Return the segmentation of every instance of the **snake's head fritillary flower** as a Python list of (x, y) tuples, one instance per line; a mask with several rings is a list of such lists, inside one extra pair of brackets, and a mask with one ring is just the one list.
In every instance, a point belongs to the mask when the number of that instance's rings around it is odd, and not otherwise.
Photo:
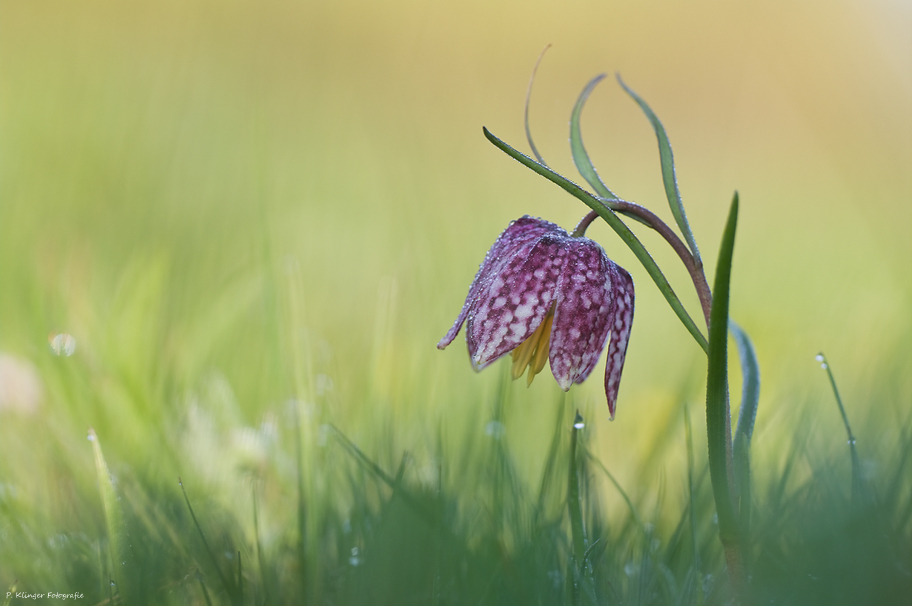
[(480, 370), (512, 351), (512, 375), (515, 380), (527, 370), (529, 384), (549, 359), (552, 373), (563, 390), (568, 390), (572, 384), (584, 381), (592, 371), (610, 336), (605, 378), (605, 386), (610, 416), (614, 417), (616, 400), (634, 313), (634, 285), (629, 273), (609, 259), (599, 244), (587, 238), (572, 236), (559, 226), (541, 219), (524, 216), (510, 224), (491, 247), (472, 283), (464, 305), (453, 326), (436, 347), (443, 349), (455, 339), (463, 323), (467, 322), (466, 339), (473, 368)]

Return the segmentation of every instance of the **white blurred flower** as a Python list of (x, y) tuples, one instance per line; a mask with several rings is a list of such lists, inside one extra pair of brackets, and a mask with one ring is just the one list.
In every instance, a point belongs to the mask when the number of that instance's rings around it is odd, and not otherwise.
[(37, 370), (31, 362), (5, 353), (0, 353), (0, 412), (11, 411), (27, 414), (34, 414), (40, 406), (43, 398), (43, 387)]

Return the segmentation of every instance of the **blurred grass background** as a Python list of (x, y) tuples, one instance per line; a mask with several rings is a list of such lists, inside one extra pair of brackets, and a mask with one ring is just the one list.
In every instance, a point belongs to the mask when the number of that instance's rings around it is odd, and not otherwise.
[[(58, 2), (0, 3), (0, 347), (10, 363), (0, 409), (0, 497), (8, 516), (39, 544), (62, 534), (104, 535), (87, 428), (94, 427), (125, 484), (179, 500), (178, 474), (214, 502), (209, 510), (250, 518), (250, 474), (263, 482), (262, 533), (284, 537), (294, 513), (293, 409), (302, 412), (309, 486), (325, 509), (342, 512), (354, 502), (320, 485), (321, 470), (341, 464), (321, 449), (332, 422), (392, 473), (403, 451), (413, 453), (417, 481), (431, 485), (472, 435), (484, 441), (502, 372), (473, 373), (458, 342), (442, 353), (433, 346), (453, 321), (484, 252), (510, 220), (529, 213), (571, 227), (585, 212), (579, 203), (499, 153), (481, 135), (481, 124), (522, 149), (522, 99), (532, 65), (545, 43), (553, 43), (537, 79), (530, 115), (539, 148), (550, 165), (573, 177), (567, 138), (570, 107), (584, 84), (600, 71), (617, 72), (650, 103), (669, 131), (688, 216), (711, 269), (732, 190), (741, 193), (742, 211), (734, 264), (732, 315), (754, 337), (764, 378), (754, 445), (757, 482), (771, 480), (794, 446), (799, 419), (802, 439), (842, 454), (843, 429), (813, 354), (822, 349), (833, 364), (871, 474), (893, 456), (909, 426), (912, 386), (912, 6), (908, 2), (464, 3), (398, 2)], [(589, 446), (633, 497), (679, 510), (686, 504), (682, 402), (691, 402), (699, 459), (705, 447), (701, 408), (704, 366), (700, 352), (632, 257), (603, 225), (590, 232), (638, 281), (637, 313), (615, 421), (609, 425), (600, 379), (573, 389), (571, 402), (588, 418)], [(592, 96), (583, 118), (584, 139), (601, 174), (614, 191), (667, 217), (653, 133), (633, 102), (608, 80)], [(541, 474), (561, 392), (545, 374), (529, 388), (512, 384), (503, 422), (519, 475), (529, 481)], [(0, 584), (36, 573), (37, 552), (9, 542), (0, 555)], [(659, 239), (643, 235), (695, 317), (696, 297)], [(47, 338), (60, 332), (74, 336), (74, 356), (53, 356)], [(604, 491), (607, 514), (624, 506), (616, 493)]]

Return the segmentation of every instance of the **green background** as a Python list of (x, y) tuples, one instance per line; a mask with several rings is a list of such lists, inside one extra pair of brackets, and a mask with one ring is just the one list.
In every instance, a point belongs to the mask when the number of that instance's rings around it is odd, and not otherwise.
[[(417, 480), (432, 482), (437, 470), (431, 454), (439, 441), (457, 453), (468, 433), (483, 439), (506, 362), (474, 375), (460, 338), (443, 353), (433, 347), (456, 317), (483, 254), (510, 220), (529, 213), (571, 228), (586, 210), (579, 202), (505, 156), (482, 138), (481, 125), (523, 150), (523, 101), (531, 68), (544, 45), (551, 42), (535, 83), (530, 119), (538, 147), (549, 164), (576, 181), (567, 141), (570, 110), (582, 86), (599, 72), (620, 73), (662, 119), (674, 147), (678, 178), (692, 228), (711, 272), (732, 192), (742, 196), (730, 310), (756, 344), (764, 380), (754, 443), (760, 479), (796, 439), (796, 419), (824, 446), (845, 445), (841, 422), (814, 354), (825, 351), (837, 375), (863, 458), (874, 463), (909, 419), (912, 381), (912, 7), (908, 2), (282, 2), (41, 2), (0, 2), (0, 349), (33, 367), (41, 383), (40, 403), (31, 414), (0, 408), (0, 483), (49, 535), (102, 520), (86, 430), (96, 429), (112, 469), (175, 493), (178, 474), (203, 486), (229, 511), (248, 517), (244, 469), (268, 476), (263, 533), (282, 535), (292, 447), (285, 434), (290, 400), (309, 418), (309, 447), (320, 449), (330, 422), (391, 468), (405, 449), (415, 455)], [(637, 282), (636, 315), (614, 423), (608, 423), (599, 364), (591, 380), (569, 392), (589, 422), (591, 446), (632, 495), (649, 499), (661, 486), (669, 503), (686, 500), (681, 404), (690, 402), (700, 454), (705, 448), (702, 407), (705, 358), (636, 261), (606, 226), (597, 223), (589, 232)], [(613, 191), (672, 220), (664, 197), (654, 134), (638, 108), (610, 78), (596, 89), (583, 115), (583, 136), (594, 162)], [(529, 478), (540, 472), (560, 392), (546, 371), (528, 388), (512, 383), (504, 433)], [(637, 229), (695, 318), (700, 317), (692, 287), (663, 241)], [(54, 357), (47, 338), (62, 331), (77, 340), (73, 357)], [(14, 575), (0, 565), (0, 581), (10, 584)], [(607, 512), (620, 501), (605, 493)]]

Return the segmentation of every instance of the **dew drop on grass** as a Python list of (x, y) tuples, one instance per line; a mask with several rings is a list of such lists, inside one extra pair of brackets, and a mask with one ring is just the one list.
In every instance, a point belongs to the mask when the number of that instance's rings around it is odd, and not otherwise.
[(856, 440), (854, 438), (847, 441), (847, 443), (848, 445), (853, 446), (856, 444)]
[(69, 357), (75, 352), (76, 346), (76, 341), (73, 336), (65, 333), (61, 333), (57, 334), (51, 334), (48, 339), (52, 352), (57, 356), (64, 356)]
[(820, 362), (824, 362), (825, 358), (824, 358), (823, 354), (817, 354), (815, 357), (816, 361)]
[(351, 566), (357, 566), (360, 564), (361, 560), (359, 556), (359, 551), (358, 547), (353, 547), (351, 550), (351, 557), (349, 558), (349, 562)]
[(505, 426), (498, 421), (493, 420), (486, 424), (485, 430), (485, 434), (495, 439), (500, 439), (505, 433)]
[(90, 432), (87, 436), (88, 441), (95, 441), (95, 436), (94, 434)]
[(573, 427), (576, 429), (581, 429), (585, 428), (585, 423), (581, 421), (580, 421), (573, 423)]

